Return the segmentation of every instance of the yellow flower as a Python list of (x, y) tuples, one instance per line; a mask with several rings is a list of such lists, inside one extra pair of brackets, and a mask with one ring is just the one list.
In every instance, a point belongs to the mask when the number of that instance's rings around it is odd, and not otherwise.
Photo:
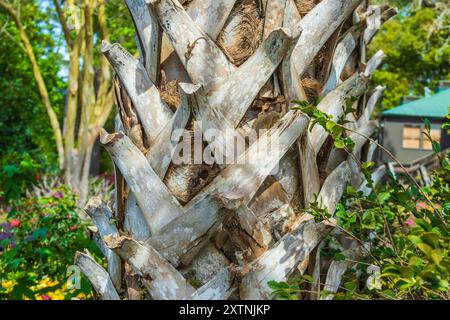
[(65, 294), (59, 289), (54, 292), (52, 292), (48, 293), (48, 294), (52, 300), (64, 300), (65, 298)]
[[(36, 285), (30, 286), (30, 290), (35, 292), (43, 289), (56, 286), (60, 284), (62, 286), (56, 289), (52, 292), (48, 292), (44, 294), (35, 293), (34, 300), (48, 300), (49, 297), (52, 300), (65, 300), (66, 296), (75, 291), (71, 288), (69, 283), (61, 283), (57, 280), (53, 280), (47, 276), (44, 276)], [(3, 292), (7, 294), (11, 292), (16, 284), (15, 280), (8, 280), (6, 281), (0, 281), (0, 286), (3, 290)], [(79, 293), (75, 298), (82, 299), (87, 299), (92, 298), (90, 294)], [(23, 297), (24, 300), (31, 300), (27, 297)]]
[(15, 282), (11, 280), (7, 280), (7, 281), (0, 282), (0, 286), (4, 288), (6, 292), (6, 293), (10, 293), (15, 285), (16, 284)]

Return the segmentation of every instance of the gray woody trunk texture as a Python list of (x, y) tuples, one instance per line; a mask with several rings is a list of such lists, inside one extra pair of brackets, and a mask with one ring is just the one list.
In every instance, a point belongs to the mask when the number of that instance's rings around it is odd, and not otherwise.
[[(78, 253), (76, 263), (91, 282), (99, 297), (105, 299), (271, 299), (268, 281), (284, 281), (295, 275), (310, 273), (316, 281), (310, 290), (326, 289), (331, 298), (349, 264), (332, 262), (324, 274), (317, 250), (329, 232), (337, 232), (333, 219), (318, 223), (307, 212), (310, 203), (317, 200), (320, 206), (333, 214), (347, 184), (351, 184), (365, 193), (369, 192), (356, 160), (370, 160), (375, 150), (368, 139), (375, 131), (377, 123), (369, 118), (384, 88), (378, 87), (370, 93), (369, 80), (383, 58), (382, 51), (367, 59), (366, 47), (381, 24), (396, 12), (386, 6), (370, 6), (367, 0), (322, 0), (312, 1), (290, 0), (125, 0), (136, 26), (136, 36), (140, 57), (136, 58), (117, 44), (102, 43), (102, 51), (116, 73), (115, 90), (119, 113), (116, 123), (116, 133), (101, 132), (100, 141), (110, 154), (116, 168), (116, 197), (112, 209), (97, 199), (91, 199), (86, 209), (96, 227), (95, 239), (108, 261), (108, 269), (104, 269), (87, 253)], [(358, 112), (349, 116), (349, 132), (356, 145), (351, 155), (334, 148), (326, 131), (317, 126), (310, 130), (310, 119), (300, 111), (292, 109), (296, 100), (320, 101), (317, 108), (338, 120), (348, 99), (353, 98)], [(214, 164), (203, 159), (198, 163), (176, 163), (173, 158), (180, 154), (179, 147), (200, 133), (201, 151), (208, 149)], [(258, 129), (265, 129), (236, 153), (233, 140)], [(360, 244), (349, 244), (347, 255), (354, 259), (365, 253)], [(383, 169), (374, 172), (375, 183)], [(195, 159), (198, 146), (192, 146)], [(214, 137), (207, 133), (214, 129)], [(321, 298), (312, 294), (308, 298)]]

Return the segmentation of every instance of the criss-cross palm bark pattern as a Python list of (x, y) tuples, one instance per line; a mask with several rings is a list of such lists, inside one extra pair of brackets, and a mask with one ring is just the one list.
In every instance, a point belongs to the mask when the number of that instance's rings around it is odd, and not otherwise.
[[(382, 51), (367, 59), (366, 47), (376, 32), (375, 24), (389, 19), (396, 11), (386, 6), (373, 7), (363, 0), (125, 0), (135, 24), (139, 59), (129, 53), (118, 44), (103, 42), (102, 50), (116, 73), (115, 90), (119, 113), (116, 122), (116, 133), (101, 132), (100, 141), (110, 154), (116, 168), (116, 197), (112, 209), (97, 199), (91, 199), (86, 209), (96, 226), (94, 238), (108, 260), (107, 271), (87, 253), (77, 253), (76, 263), (92, 284), (100, 299), (271, 299), (268, 280), (283, 281), (294, 275), (309, 273), (316, 279), (314, 291), (322, 282), (331, 293), (348, 265), (328, 263), (331, 271), (327, 274), (317, 252), (327, 234), (336, 230), (333, 219), (318, 224), (306, 211), (313, 201), (333, 213), (348, 183), (369, 193), (357, 162), (372, 159), (375, 146), (366, 139), (375, 133), (377, 123), (369, 118), (384, 88), (369, 89), (369, 79), (382, 60)], [(215, 159), (232, 160), (234, 146), (226, 134), (244, 135), (253, 130), (268, 129), (238, 155), (238, 160), (250, 156), (252, 161), (177, 164), (172, 161), (180, 141), (213, 128), (217, 134), (212, 138), (205, 134), (202, 149), (208, 147)], [(323, 128), (317, 126), (310, 130), (310, 119), (295, 107), (294, 101), (320, 101), (316, 108), (338, 119), (342, 115), (348, 98), (353, 98), (356, 112), (347, 116), (355, 145), (351, 155), (336, 149), (331, 138)], [(350, 242), (348, 252), (352, 256), (364, 253), (360, 246)], [(374, 174), (374, 178), (380, 176), (381, 167)], [(187, 136), (178, 134), (184, 128)], [(275, 146), (270, 143), (275, 137), (277, 142)]]

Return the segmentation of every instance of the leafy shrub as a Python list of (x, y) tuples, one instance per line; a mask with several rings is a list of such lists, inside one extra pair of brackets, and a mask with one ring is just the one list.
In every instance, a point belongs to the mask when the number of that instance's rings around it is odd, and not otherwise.
[[(450, 191), (449, 186), (450, 170), (448, 154), (444, 160), (447, 164), (433, 174), (432, 185), (422, 189), (431, 201), (430, 203), (415, 187), (404, 186), (393, 180), (369, 196), (365, 197), (351, 188), (347, 189), (346, 197), (347, 201), (346, 206), (340, 205), (336, 214), (340, 226), (363, 242), (370, 243), (370, 255), (360, 261), (354, 270), (350, 270), (344, 278), (344, 283), (353, 283), (355, 288), (363, 288), (359, 293), (365, 298), (426, 299), (449, 299), (450, 259), (449, 255), (450, 245), (450, 232), (448, 228), (450, 221)], [(359, 272), (365, 274), (368, 264), (380, 266), (381, 276), (381, 287), (371, 290), (363, 286), (367, 280), (367, 274), (359, 279), (354, 275)], [(347, 291), (339, 290), (335, 298), (353, 299), (355, 295), (349, 295)]]
[(11, 152), (0, 157), (0, 197), (5, 198), (4, 202), (18, 199), (19, 197), (24, 195), (24, 193), (29, 186), (40, 178), (41, 164), (36, 161), (29, 153), (25, 152), (21, 153), (17, 152)]
[[(333, 297), (337, 299), (450, 299), (450, 152), (441, 156), (441, 145), (436, 141), (432, 141), (433, 149), (439, 160), (439, 168), (431, 172), (431, 185), (422, 187), (410, 177), (409, 183), (403, 183), (390, 177), (384, 185), (375, 188), (370, 177), (370, 169), (374, 163), (361, 163), (361, 169), (373, 191), (370, 195), (366, 196), (349, 185), (334, 215), (339, 232), (333, 232), (324, 241), (324, 245), (320, 252), (322, 261), (348, 262), (349, 267), (345, 273), (336, 294), (323, 290), (319, 293), (321, 297)], [(308, 288), (315, 282), (310, 276), (305, 276), (284, 282), (268, 282), (276, 299), (298, 299), (312, 292)], [(343, 149), (351, 149), (351, 143), (346, 142), (342, 131), (332, 132), (334, 128), (343, 126), (338, 123), (333, 123), (327, 115), (316, 111), (306, 104), (303, 108), (313, 119), (313, 123), (322, 125), (336, 141), (344, 141)], [(343, 236), (363, 246), (365, 254), (354, 261), (347, 257), (341, 244)], [(310, 212), (317, 221), (330, 219), (332, 215), (317, 204), (311, 204)], [(425, 135), (431, 140), (429, 120), (425, 120)], [(450, 123), (443, 124), (443, 129), (450, 130)]]
[[(336, 214), (340, 225), (363, 242), (370, 243), (370, 254), (363, 260), (357, 266), (363, 273), (368, 264), (378, 265), (381, 272), (381, 286), (370, 290), (366, 286), (361, 292), (364, 298), (427, 299), (450, 299), (449, 289), (450, 267), (450, 153), (440, 156), (441, 148), (439, 142), (431, 140), (429, 120), (425, 120), (425, 134), (433, 144), (433, 149), (439, 159), (439, 168), (432, 173), (430, 185), (419, 188), (415, 183), (404, 185), (393, 179), (367, 197), (351, 188), (347, 188), (347, 193)], [(346, 279), (358, 289), (366, 278), (359, 279), (350, 273)], [(341, 290), (335, 298), (353, 298)], [(443, 128), (449, 128), (447, 123)]]
[(95, 252), (99, 252), (86, 233), (86, 225), (80, 221), (76, 212), (76, 196), (65, 187), (61, 185), (50, 192), (42, 192), (43, 194), (28, 198), (22, 198), (9, 207), (5, 208), (3, 220), (0, 229), (0, 299), (70, 299), (74, 297), (90, 297), (91, 287), (85, 279), (81, 280), (81, 289), (71, 289), (67, 282), (67, 269), (71, 265), (76, 251), (86, 247)]

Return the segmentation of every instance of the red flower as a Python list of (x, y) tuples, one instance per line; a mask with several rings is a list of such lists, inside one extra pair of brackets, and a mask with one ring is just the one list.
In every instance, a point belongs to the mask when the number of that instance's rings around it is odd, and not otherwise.
[(415, 223), (413, 218), (409, 218), (405, 223), (407, 226), (411, 226), (410, 227), (414, 225)]
[(10, 225), (15, 228), (20, 227), (21, 222), (20, 221), (16, 219), (12, 219), (11, 221), (10, 219)]
[(44, 295), (41, 295), (42, 300), (52, 300), (50, 296), (46, 294), (42, 294)]
[(72, 231), (74, 231), (79, 227), (77, 225), (74, 225), (70, 227), (71, 232)]
[(416, 209), (419, 210), (428, 209), (428, 205), (426, 203), (422, 202), (417, 202), (416, 205)]

